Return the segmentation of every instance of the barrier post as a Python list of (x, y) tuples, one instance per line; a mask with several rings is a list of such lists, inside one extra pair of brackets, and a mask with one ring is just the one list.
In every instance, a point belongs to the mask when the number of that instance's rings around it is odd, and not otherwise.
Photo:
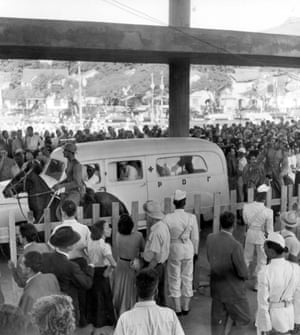
[(44, 211), (44, 230), (45, 242), (48, 242), (51, 234), (52, 227), (50, 211), (50, 208), (45, 208)]
[[(17, 265), (17, 251), (16, 234), (15, 219), (15, 215), (13, 211), (9, 211), (9, 225), (8, 229), (9, 235), (10, 258), (13, 263)], [(18, 301), (18, 289), (14, 280), (12, 276), (11, 277), (11, 281), (14, 301)]]
[(167, 214), (171, 213), (172, 211), (172, 209), (171, 198), (165, 198), (164, 201), (164, 213)]
[(230, 193), (230, 211), (234, 213), (235, 216), (237, 216), (237, 194), (236, 190), (231, 190)]
[(253, 188), (249, 188), (248, 190), (247, 188), (247, 202), (249, 203), (254, 201), (254, 190)]
[(287, 190), (288, 196), (288, 209), (289, 211), (292, 210), (293, 206), (293, 187), (294, 185), (292, 184), (287, 186), (288, 188), (288, 192)]
[(94, 203), (92, 207), (92, 224), (94, 224), (98, 219), (99, 221), (100, 215), (100, 204), (96, 203)]
[(216, 192), (215, 194), (214, 192), (214, 196), (213, 213), (213, 233), (215, 233), (219, 232), (220, 228), (220, 192)]
[(81, 223), (83, 223), (83, 208), (82, 206), (78, 206), (77, 208), (77, 212), (76, 216), (78, 221)]
[(138, 201), (133, 201), (131, 207), (131, 216), (134, 223), (133, 231), (137, 231), (138, 229), (139, 212), (139, 205)]
[(113, 202), (112, 205), (112, 248), (113, 256), (117, 261), (118, 255), (116, 244), (117, 233), (118, 229), (119, 211), (119, 203), (115, 202)]

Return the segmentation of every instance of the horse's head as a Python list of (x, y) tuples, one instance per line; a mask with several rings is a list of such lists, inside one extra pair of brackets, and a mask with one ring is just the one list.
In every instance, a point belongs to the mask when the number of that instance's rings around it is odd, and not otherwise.
[(41, 168), (40, 163), (34, 160), (27, 165), (25, 169), (19, 172), (7, 185), (3, 191), (4, 198), (8, 198), (16, 195), (22, 192), (27, 192), (29, 185), (30, 178), (32, 174), (38, 174), (41, 172)]

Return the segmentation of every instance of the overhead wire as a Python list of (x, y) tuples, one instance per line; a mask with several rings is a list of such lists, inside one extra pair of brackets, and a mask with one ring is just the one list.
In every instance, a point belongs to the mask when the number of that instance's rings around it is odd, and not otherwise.
[(246, 57), (239, 55), (235, 54), (223, 47), (218, 46), (212, 43), (202, 39), (187, 32), (181, 28), (174, 26), (170, 26), (165, 22), (150, 15), (140, 10), (138, 10), (130, 6), (126, 5), (122, 3), (117, 0), (101, 0), (127, 12), (138, 17), (160, 25), (166, 26), (171, 29), (191, 38), (203, 44), (205, 44), (217, 50), (224, 52), (232, 57), (243, 61), (243, 64), (245, 61), (249, 63), (248, 65), (252, 67), (254, 63), (257, 66), (268, 66), (263, 62), (259, 62), (254, 60), (250, 60)]

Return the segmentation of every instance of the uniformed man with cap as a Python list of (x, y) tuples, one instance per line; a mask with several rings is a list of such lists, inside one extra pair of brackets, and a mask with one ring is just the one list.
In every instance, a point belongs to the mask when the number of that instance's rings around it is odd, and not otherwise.
[[(270, 187), (264, 184), (259, 186), (256, 190), (255, 201), (251, 203), (245, 203), (243, 210), (243, 219), (248, 228), (246, 235), (244, 254), (246, 264), (249, 268), (250, 263), (253, 261), (255, 252), (257, 256), (257, 265), (254, 273), (254, 277), (257, 277), (258, 272), (262, 266), (262, 265), (266, 264), (266, 256), (263, 247), (266, 236), (273, 231), (273, 211), (265, 206), (265, 202), (267, 193), (270, 189)], [(254, 285), (254, 290), (257, 290), (257, 282)]]
[(281, 213), (280, 218), (282, 226), (283, 224), (283, 228), (281, 231), (281, 235), (284, 237), (286, 246), (288, 249), (288, 253), (286, 254), (286, 258), (291, 261), (296, 263), (299, 261), (300, 243), (298, 239), (295, 234), (295, 229), (299, 226), (300, 220), (299, 216), (298, 216), (296, 211), (287, 211), (289, 212), (285, 212)]
[(146, 216), (149, 232), (146, 241), (143, 256), (145, 263), (146, 268), (153, 269), (157, 271), (159, 277), (158, 292), (156, 299), (158, 305), (162, 306), (166, 306), (166, 302), (164, 288), (164, 279), (165, 265), (169, 255), (170, 243), (170, 236), (169, 229), (163, 221), (164, 215), (159, 204), (155, 201), (147, 201), (143, 206)]
[(294, 329), (294, 325), (299, 323), (300, 313), (299, 309), (300, 277), (300, 269), (298, 264), (288, 261), (283, 257), (286, 250), (284, 237), (278, 232), (271, 232), (268, 236), (264, 244), (264, 249), (270, 264), (264, 266), (258, 275), (258, 294), (257, 296), (258, 306), (256, 318), (256, 326), (258, 330), (258, 334), (270, 334), (274, 335), (281, 334), (290, 334), (290, 331)]
[(193, 290), (192, 286), (193, 278), (193, 256), (198, 254), (199, 236), (199, 231), (196, 216), (190, 213), (185, 212), (184, 209), (186, 202), (186, 192), (181, 190), (175, 190), (173, 203), (175, 207), (175, 211), (173, 213), (167, 214), (164, 220), (169, 229), (171, 239), (170, 252), (167, 267), (167, 274), (169, 289), (169, 294), (173, 301), (176, 313), (179, 315), (184, 314), (184, 315), (188, 314), (190, 307), (190, 300), (193, 295)]
[(53, 188), (55, 191), (62, 188), (65, 188), (65, 196), (63, 196), (63, 200), (71, 200), (78, 206), (82, 197), (83, 197), (85, 190), (84, 184), (82, 178), (82, 167), (78, 160), (74, 157), (77, 150), (76, 144), (72, 142), (69, 142), (65, 144), (63, 151), (64, 157), (67, 158), (66, 178), (62, 181), (54, 185)]

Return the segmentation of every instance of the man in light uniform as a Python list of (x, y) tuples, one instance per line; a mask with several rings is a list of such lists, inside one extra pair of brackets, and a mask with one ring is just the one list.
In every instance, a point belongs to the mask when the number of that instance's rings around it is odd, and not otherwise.
[[(263, 247), (266, 235), (273, 232), (273, 211), (265, 206), (264, 202), (265, 202), (267, 193), (270, 189), (270, 187), (264, 184), (257, 188), (254, 202), (245, 204), (243, 210), (243, 219), (248, 228), (246, 236), (244, 255), (246, 264), (248, 267), (253, 260), (255, 252), (256, 250), (257, 259), (257, 263), (256, 268), (254, 273), (254, 277), (257, 277), (257, 273), (266, 262), (266, 256)], [(254, 286), (254, 290), (257, 290), (257, 283), (255, 282)]]
[(286, 251), (284, 237), (278, 233), (274, 232), (270, 233), (264, 245), (265, 252), (270, 263), (262, 268), (258, 275), (258, 296), (257, 294), (258, 308), (256, 318), (256, 326), (258, 330), (258, 334), (270, 334), (274, 335), (281, 334), (287, 334), (294, 329), (294, 324), (299, 324), (300, 312), (300, 269), (298, 264), (285, 260), (284, 253)]
[(161, 210), (159, 203), (155, 201), (147, 201), (143, 206), (146, 216), (147, 222), (149, 229), (149, 234), (147, 238), (144, 251), (143, 256), (145, 263), (147, 269), (154, 269), (158, 272), (159, 278), (157, 301), (158, 305), (162, 306), (166, 306), (166, 302), (164, 288), (164, 280), (165, 264), (167, 260), (169, 255), (170, 243), (170, 235), (169, 230), (167, 226), (163, 221), (164, 215)]
[(280, 216), (281, 222), (284, 228), (281, 232), (281, 235), (284, 237), (286, 246), (288, 249), (288, 253), (286, 254), (286, 258), (291, 261), (297, 263), (299, 259), (300, 245), (300, 243), (298, 239), (295, 234), (295, 230), (299, 225), (300, 219), (298, 216), (296, 211), (289, 211), (287, 212), (283, 212)]
[(192, 286), (193, 278), (193, 257), (198, 254), (199, 238), (199, 231), (196, 216), (184, 211), (184, 207), (186, 203), (186, 191), (176, 190), (174, 194), (174, 199), (173, 203), (175, 207), (175, 211), (173, 213), (167, 214), (164, 220), (169, 229), (171, 239), (170, 252), (167, 267), (167, 275), (169, 287), (169, 294), (173, 301), (176, 313), (179, 315), (184, 314), (184, 315), (188, 314), (191, 297), (193, 296), (193, 290)]

